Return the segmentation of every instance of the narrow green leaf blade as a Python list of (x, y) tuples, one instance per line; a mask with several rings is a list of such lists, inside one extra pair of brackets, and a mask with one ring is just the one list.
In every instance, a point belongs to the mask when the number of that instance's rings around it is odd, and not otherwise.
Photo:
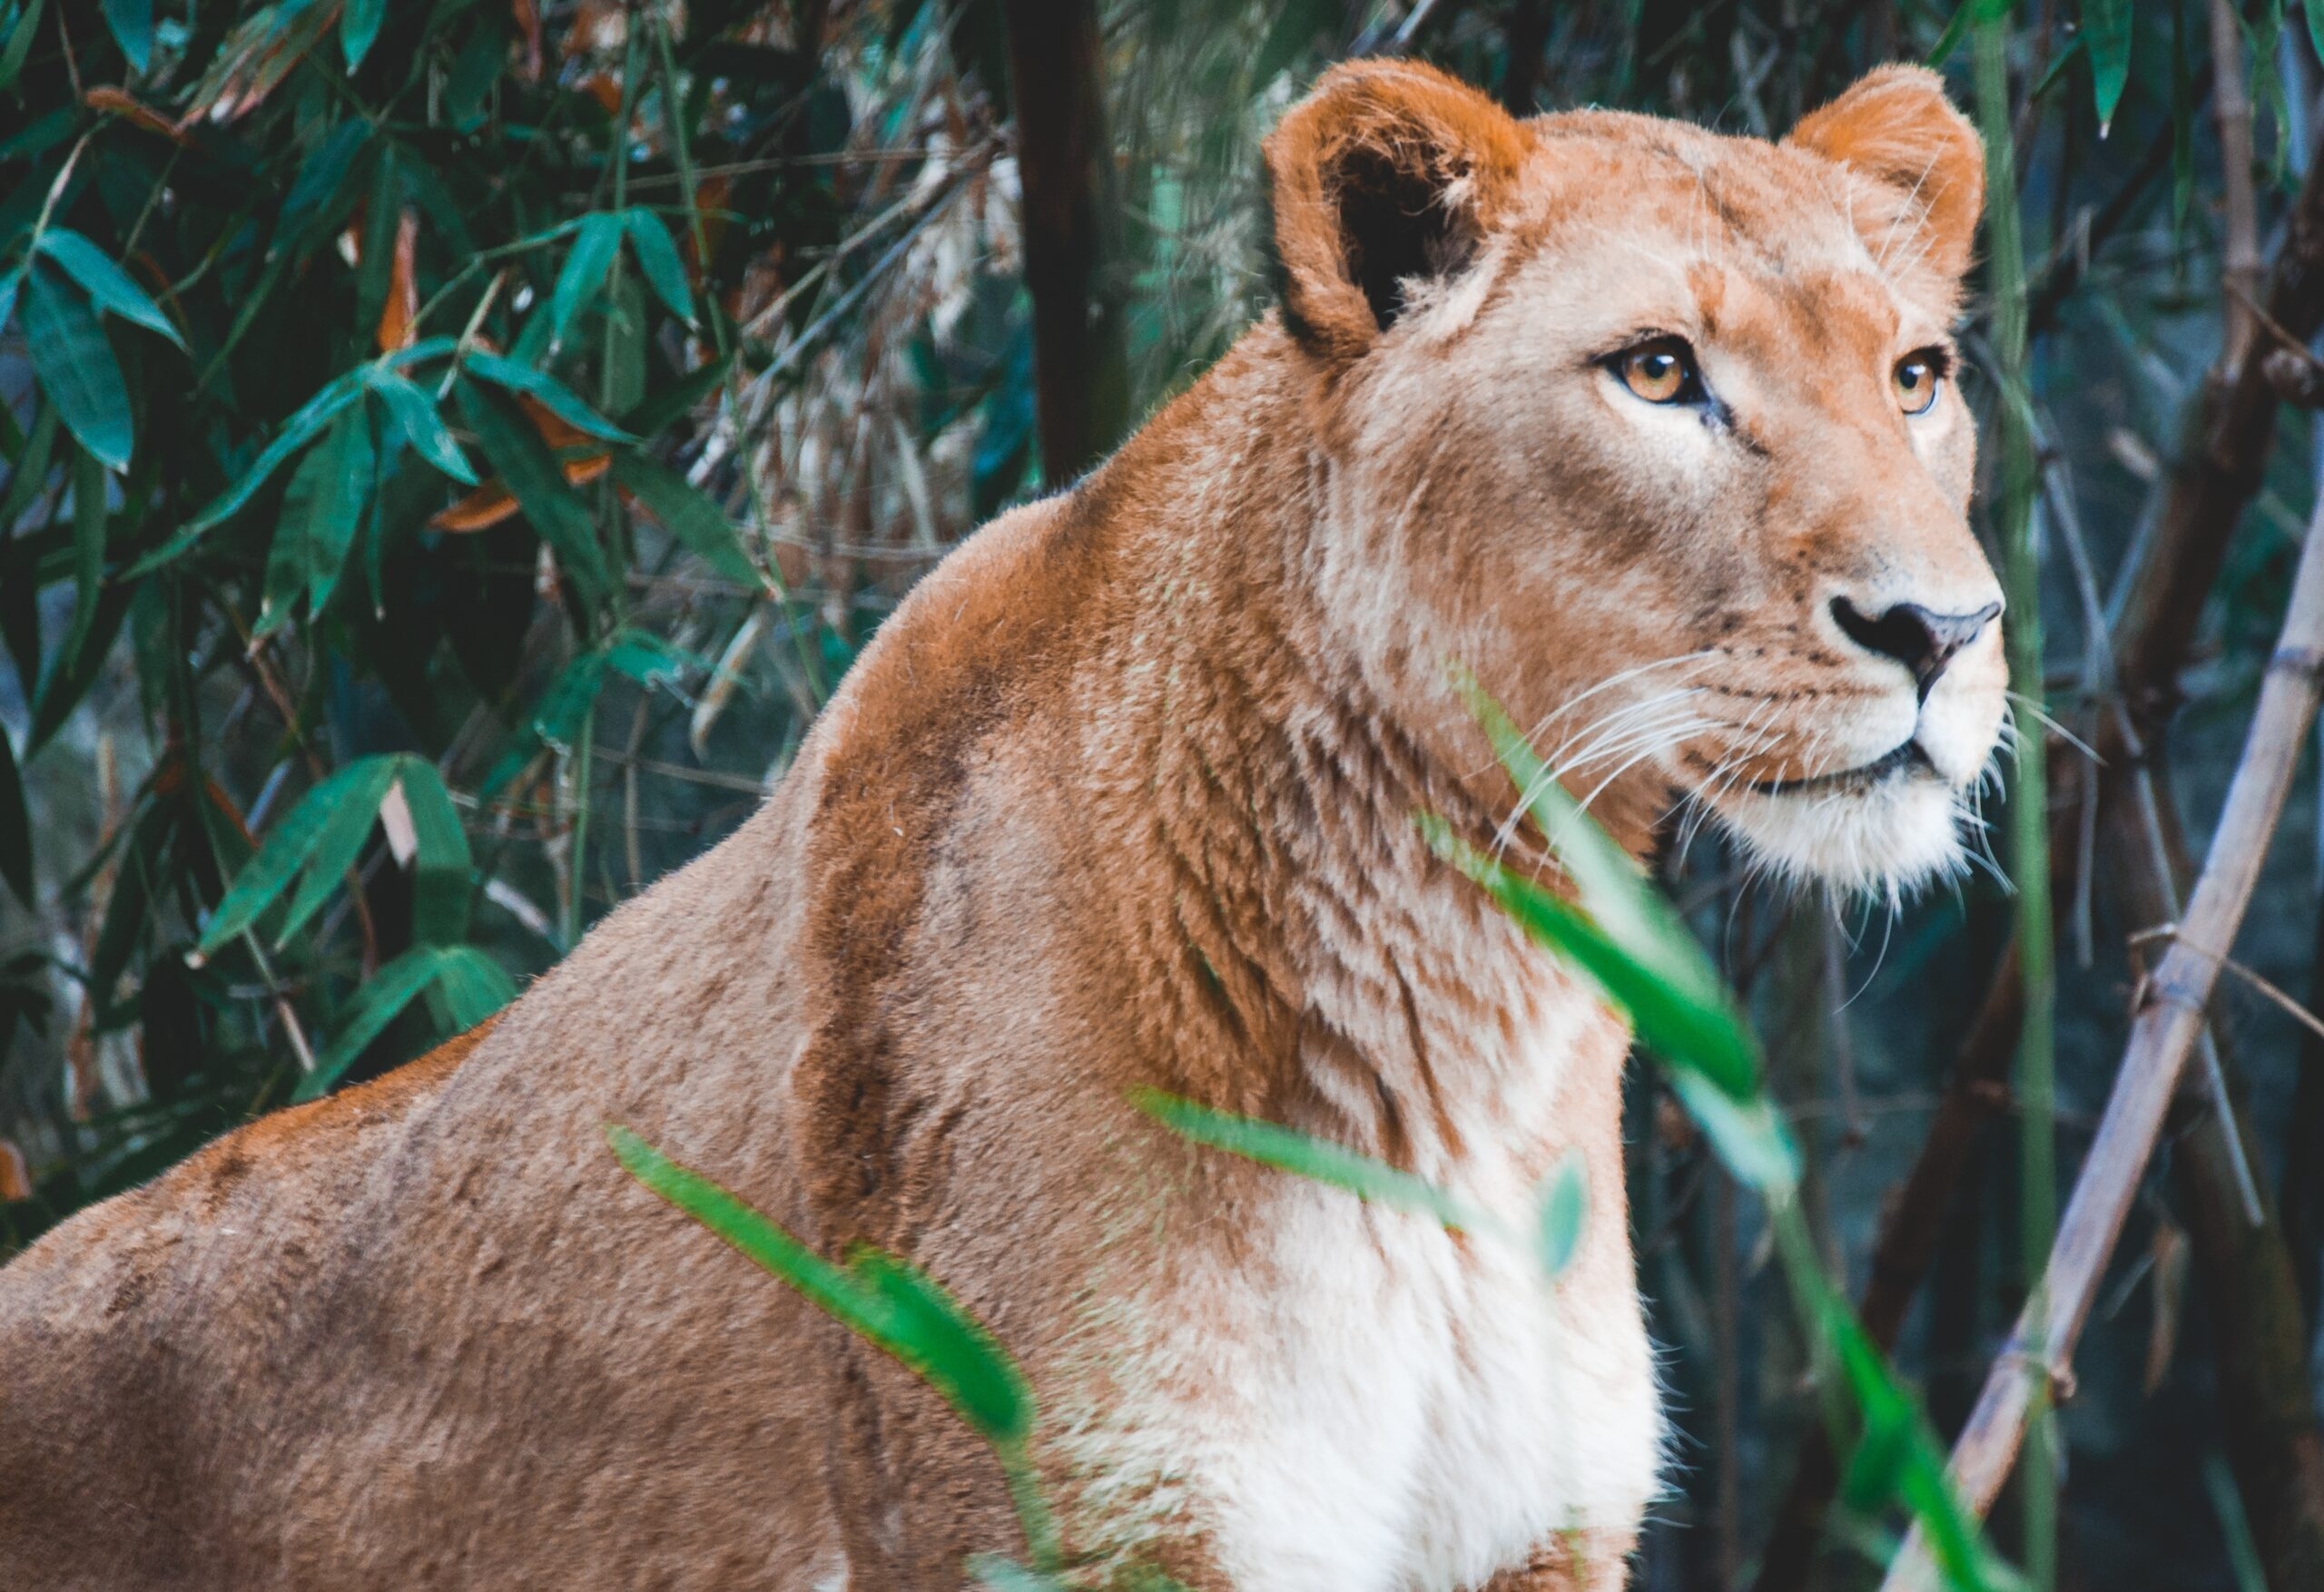
[(1187, 1139), (1345, 1190), (1368, 1201), (1433, 1217), (1450, 1229), (1474, 1232), (1489, 1227), (1489, 1221), (1450, 1194), (1421, 1178), (1334, 1144), (1275, 1124), (1213, 1110), (1161, 1091), (1143, 1088), (1131, 1092), (1132, 1104), (1167, 1127)]
[(239, 478), (161, 547), (133, 563), (124, 578), (134, 579), (182, 555), (203, 534), (242, 508), (284, 463), (321, 432), (340, 412), (362, 395), (364, 372), (359, 369), (332, 380), (290, 418), (281, 431)]
[(276, 948), (284, 948), (340, 886), (345, 874), (356, 864), (369, 836), (389, 788), (396, 781), (399, 759), (382, 755), (364, 758), (350, 767), (350, 778), (339, 789), (311, 850), (310, 861), (300, 887), (274, 938)]
[(463, 418), (491, 465), (509, 488), (533, 526), (556, 551), (566, 570), (593, 604), (609, 590), (611, 579), (590, 511), (565, 478), (556, 458), (537, 431), (465, 378), (457, 387), (457, 398)]
[(632, 1175), (851, 1330), (901, 1361), (942, 1395), (990, 1440), (1003, 1444), (1020, 1440), (1031, 1425), (1032, 1402), (1020, 1373), (990, 1333), (947, 1292), (909, 1263), (872, 1249), (858, 1250), (846, 1267), (835, 1266), (716, 1183), (670, 1160), (628, 1129), (609, 1124), (606, 1132), (615, 1155)]
[(629, 493), (677, 540), (724, 577), (761, 589), (773, 589), (765, 575), (753, 564), (734, 525), (714, 501), (675, 471), (642, 453), (627, 452), (615, 455), (613, 469), (615, 483)]
[(103, 11), (109, 28), (134, 73), (144, 74), (150, 63), (154, 35), (153, 0), (104, 0)]
[(595, 710), (606, 668), (606, 654), (595, 651), (573, 657), (544, 693), (531, 725), (542, 742), (562, 752), (576, 744), (582, 726)]
[(347, 0), (340, 20), (340, 44), (347, 69), (350, 74), (357, 70), (370, 50), (383, 22), (387, 0)]
[(309, 613), (319, 619), (325, 612), (345, 570), (350, 553), (370, 512), (377, 478), (377, 456), (368, 403), (359, 400), (335, 420), (330, 442), (333, 475), (329, 484), (331, 496), (328, 512), (314, 514), (309, 520), (308, 551)]
[(412, 870), (414, 938), (426, 943), (458, 945), (465, 937), (471, 899), (472, 854), (456, 806), (436, 767), (424, 758), (408, 755), (398, 758), (396, 777), (411, 825), (414, 842)]
[(1568, 1150), (1544, 1182), (1538, 1204), (1537, 1232), (1537, 1256), (1546, 1275), (1554, 1280), (1569, 1269), (1581, 1245), (1587, 1223), (1588, 1196), (1586, 1168), (1579, 1150)]
[(639, 437), (651, 437), (690, 412), (727, 377), (733, 366), (733, 354), (710, 358), (704, 363), (654, 394), (622, 416), (622, 423)]
[[(28, 807), (20, 768), (4, 726), (0, 728), (0, 878), (28, 908), (34, 904), (33, 855)], [(0, 1048), (5, 1047), (5, 1030), (0, 1030)]]
[(422, 457), (441, 472), (465, 486), (476, 486), (478, 479), (439, 416), (434, 398), (407, 378), (384, 366), (366, 367), (365, 385), (380, 396), (407, 440)]
[(1561, 955), (1598, 983), (1606, 996), (1629, 1013), (1640, 1039), (1679, 1072), (1698, 1072), (1738, 1102), (1758, 1098), (1758, 1073), (1756, 1047), (1746, 1027), (1721, 995), (1708, 1000), (1673, 986), (1659, 968), (1644, 964), (1581, 909), (1529, 880), (1516, 876), (1453, 837), (1436, 820), (1425, 819), (1423, 825), (1438, 853), (1478, 882), (1536, 942)]
[(311, 855), (342, 795), (359, 772), (358, 766), (336, 773), (311, 790), (269, 833), (254, 855), (234, 876), (211, 916), (196, 950), (201, 957), (211, 958), (248, 928), (277, 899)]
[(129, 395), (117, 362), (91, 303), (44, 261), (34, 261), (26, 276), (18, 313), (36, 377), (75, 439), (111, 470), (126, 469), (135, 442)]
[(465, 356), (462, 367), (474, 376), (505, 388), (530, 396), (559, 418), (585, 433), (613, 442), (628, 443), (637, 438), (603, 418), (565, 386), (548, 374), (492, 352), (478, 350)]
[(183, 339), (156, 302), (89, 238), (65, 229), (52, 227), (39, 236), (38, 253), (54, 261), (81, 286), (97, 309), (108, 311), (153, 330), (184, 350)]
[(862, 1247), (851, 1257), (850, 1269), (874, 1293), (891, 1306), (891, 1342), (885, 1346), (944, 1395), (989, 1440), (1000, 1445), (1021, 1441), (1030, 1431), (1033, 1403), (1023, 1376), (998, 1341), (950, 1293), (911, 1263), (873, 1248)]
[(607, 1125), (606, 1138), (625, 1168), (649, 1190), (695, 1220), (763, 1269), (788, 1283), (840, 1322), (884, 1350), (895, 1326), (894, 1308), (852, 1271), (824, 1259), (715, 1182), (669, 1159), (627, 1128)]
[(658, 299), (679, 319), (691, 325), (694, 319), (691, 291), (680, 254), (664, 221), (651, 211), (634, 208), (625, 213), (625, 225), (644, 276)]
[(45, 0), (32, 0), (15, 22), (4, 48), (0, 46), (0, 92), (13, 85), (20, 74), (38, 31), (44, 10)]
[(369, 1044), (438, 976), (448, 953), (440, 947), (417, 947), (383, 966), (357, 993), (338, 1032), (294, 1092), (293, 1100), (307, 1101), (325, 1096)]
[(358, 407), (340, 415), (323, 441), (301, 460), (284, 493), (270, 558), (266, 596), (257, 631), (265, 634), (285, 623), (297, 595), (315, 586), (309, 612), (318, 618), (369, 498), (373, 460), (366, 417)]
[(463, 945), (440, 948), (436, 984), (456, 1032), (467, 1033), (514, 1001), (517, 992), (514, 983), (496, 961), (477, 948)]
[(583, 219), (553, 290), (550, 309), (552, 346), (563, 342), (577, 315), (603, 284), (617, 255), (625, 229), (620, 215), (598, 211)]
[(2107, 133), (2128, 82), (2134, 32), (2132, 0), (2082, 0), (2083, 35), (2091, 58), (2094, 100), (2102, 137)]

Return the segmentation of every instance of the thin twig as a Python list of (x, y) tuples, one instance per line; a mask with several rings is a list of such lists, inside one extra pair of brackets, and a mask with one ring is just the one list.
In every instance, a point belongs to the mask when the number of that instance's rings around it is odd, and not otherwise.
[[(2230, 945), (2250, 904), (2269, 840), (2280, 819), (2324, 681), (2324, 511), (2308, 531), (2284, 623), (2203, 869), (2182, 921), (2184, 931), (2148, 985), (2098, 1133), (2065, 1213), (2042, 1282), (1994, 1368), (1954, 1451), (1951, 1477), (1964, 1503), (1980, 1513), (1990, 1506), (2016, 1456), (2028, 1410), (2066, 1371), (2186, 1062), (2202, 1031), (2221, 964), (2197, 947)], [(1916, 1532), (1883, 1584), (1890, 1589), (1935, 1586), (1934, 1567)]]
[(2231, 956), (2217, 950), (2193, 946), (2181, 938), (2179, 928), (2174, 922), (2136, 931), (2127, 938), (2130, 944), (2136, 946), (2164, 938), (2183, 945), (2218, 963), (2222, 969), (2234, 974), (2305, 1027), (2320, 1037), (2324, 1037), (2324, 1019), (2259, 972)]

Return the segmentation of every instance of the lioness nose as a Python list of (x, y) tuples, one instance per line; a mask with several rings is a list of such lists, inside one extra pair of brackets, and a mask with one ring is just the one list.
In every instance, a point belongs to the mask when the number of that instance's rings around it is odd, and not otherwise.
[(1876, 616), (1867, 616), (1845, 596), (1833, 598), (1831, 611), (1841, 630), (1866, 650), (1904, 663), (1914, 677), (1918, 693), (1924, 700), (1953, 657), (1973, 642), (2002, 610), (2000, 602), (1990, 603), (1972, 614), (1939, 614), (1914, 603), (1899, 603)]

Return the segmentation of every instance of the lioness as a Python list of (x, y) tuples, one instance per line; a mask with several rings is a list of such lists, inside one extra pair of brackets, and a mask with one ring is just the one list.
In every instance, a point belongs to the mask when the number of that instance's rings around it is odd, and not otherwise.
[[(2004, 713), (1996, 585), (1965, 521), (1974, 443), (1947, 339), (1982, 199), (1981, 146), (1926, 71), (1879, 70), (1776, 144), (1600, 111), (1520, 121), (1433, 70), (1382, 63), (1331, 72), (1267, 141), (1282, 305), (1076, 489), (1006, 515), (943, 562), (879, 634), (765, 808), (726, 843), (615, 913), (497, 1021), (371, 1086), (251, 1125), (153, 1184), (74, 1219), (0, 1274), (0, 1587), (939, 1589), (960, 1586), (970, 1552), (1023, 1550), (993, 1458), (932, 1392), (624, 1174), (603, 1130), (625, 1123), (833, 1253), (864, 1241), (911, 1256), (962, 1297), (1027, 1365), (1042, 1405), (1036, 1455), (1088, 1580), (1145, 1564), (1198, 1589), (1615, 1588), (1659, 1476), (1663, 1433), (1626, 1229), (1619, 1121), (1624, 1024), (1429, 851), (1413, 816), (1429, 811), (1483, 843), (1512, 796), (1447, 675), (1465, 664), (1554, 755), (1563, 781), (1634, 850), (1677, 802), (1705, 809), (1777, 868), (1884, 890), (1958, 865), (1960, 814)], [(1568, 1149), (1586, 1165), (1590, 1212), (1576, 1261), (1552, 1285), (1522, 1253), (1176, 1139), (1128, 1104), (1139, 1085), (1324, 1135), (1512, 1216)]]

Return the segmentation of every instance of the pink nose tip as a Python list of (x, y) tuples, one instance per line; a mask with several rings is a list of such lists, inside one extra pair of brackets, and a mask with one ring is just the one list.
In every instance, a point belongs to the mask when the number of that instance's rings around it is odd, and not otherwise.
[(1850, 639), (1868, 652), (1902, 663), (1913, 676), (1918, 694), (1924, 700), (1954, 656), (1969, 645), (2003, 610), (1998, 601), (1966, 614), (1939, 614), (1917, 604), (1901, 603), (1875, 616), (1867, 616), (1845, 596), (1833, 598), (1831, 609), (1836, 623)]

